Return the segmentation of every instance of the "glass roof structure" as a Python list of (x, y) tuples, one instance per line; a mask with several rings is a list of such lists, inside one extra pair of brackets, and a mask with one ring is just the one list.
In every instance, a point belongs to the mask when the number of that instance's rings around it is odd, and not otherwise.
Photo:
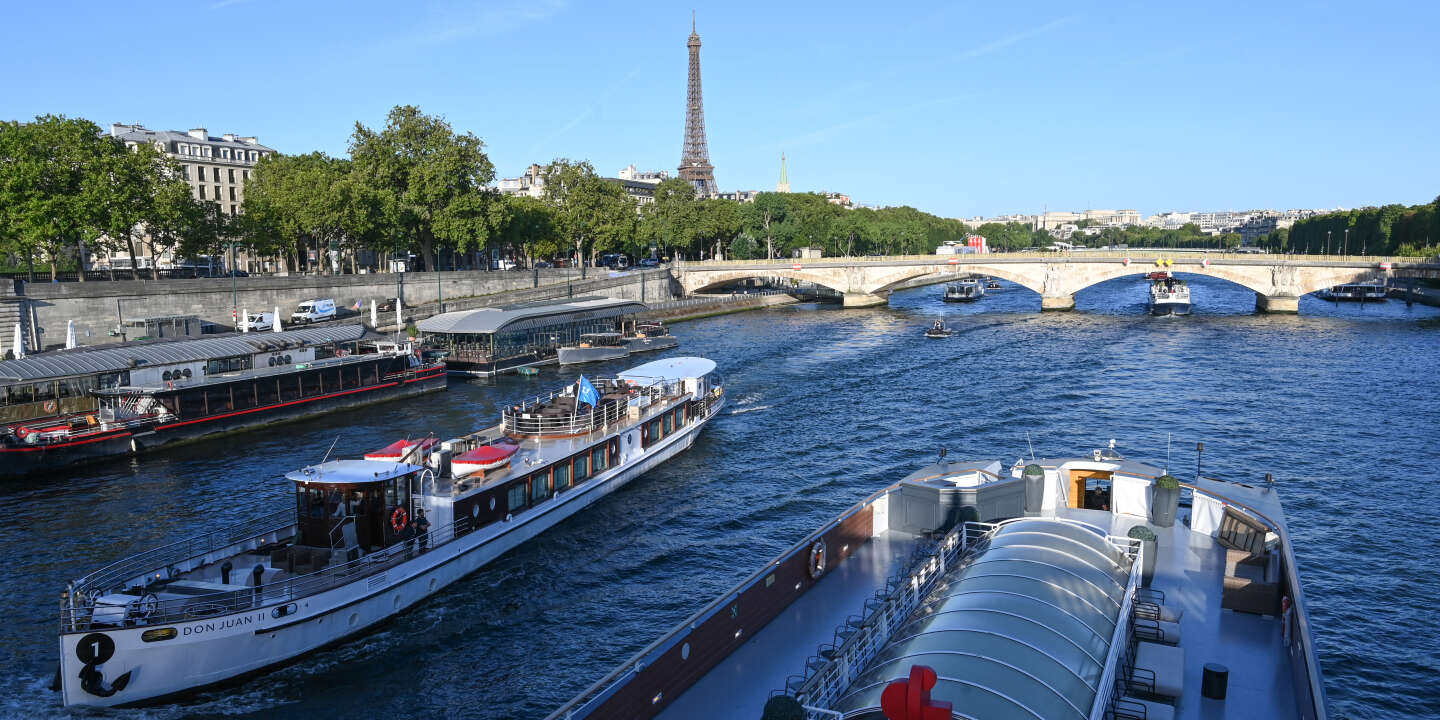
[(1118, 548), (1109, 543), (1098, 528), (1054, 519), (1030, 518), (1003, 523), (979, 550), (970, 554), (944, 577), (833, 707), (848, 717), (880, 717), (880, 694), (891, 681), (908, 676), (911, 665), (931, 666), (939, 677), (930, 697), (953, 703), (954, 713), (978, 720), (1024, 718), (1083, 720), (1090, 716), (1130, 577), (1131, 560)]

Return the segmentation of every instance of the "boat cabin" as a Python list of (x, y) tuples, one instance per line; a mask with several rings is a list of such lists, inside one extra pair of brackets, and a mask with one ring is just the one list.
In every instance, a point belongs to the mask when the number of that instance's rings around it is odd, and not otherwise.
[(368, 554), (413, 537), (415, 513), (414, 494), (423, 466), (404, 463), (358, 460), (335, 460), (289, 473), (286, 477), (295, 483), (297, 534), (295, 545), (345, 554), (345, 561), (357, 559), (362, 551)]
[(579, 344), (579, 348), (602, 347), (619, 347), (624, 345), (624, 338), (622, 334), (618, 332), (597, 332), (595, 333), (584, 333), (580, 335)]

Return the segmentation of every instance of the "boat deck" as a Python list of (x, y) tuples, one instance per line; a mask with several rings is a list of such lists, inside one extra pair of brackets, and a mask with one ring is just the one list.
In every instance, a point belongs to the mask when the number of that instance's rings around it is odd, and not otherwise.
[[(1221, 608), (1221, 594), (1226, 558), (1225, 548), (1211, 536), (1189, 532), (1189, 511), (1182, 508), (1181, 516), (1171, 529), (1147, 525), (1156, 532), (1159, 552), (1151, 588), (1165, 592), (1166, 607), (1182, 610), (1180, 648), (1185, 652), (1184, 693), (1176, 702), (1176, 719), (1183, 720), (1226, 718), (1298, 718), (1291, 676), (1291, 661), (1282, 641), (1279, 617), (1255, 615)], [(1111, 513), (1107, 511), (1067, 509), (1060, 516), (1087, 521), (1122, 537), (1134, 526), (1146, 524), (1142, 518)], [(1200, 694), (1204, 663), (1224, 664), (1229, 670), (1227, 699), (1208, 700)]]
[(905, 564), (920, 540), (919, 536), (896, 531), (887, 531), (870, 540), (712, 670), (657, 716), (661, 720), (677, 720), (697, 718), (758, 718), (771, 690), (782, 687), (787, 676), (800, 673), (808, 657), (815, 655), (819, 644), (830, 640), (835, 630), (844, 623), (847, 616), (861, 612), (864, 602)]
[[(1173, 528), (1149, 527), (1157, 533), (1159, 553), (1151, 588), (1165, 592), (1167, 609), (1182, 610), (1180, 647), (1184, 654), (1183, 693), (1174, 701), (1175, 717), (1185, 720), (1256, 717), (1299, 718), (1293, 681), (1292, 663), (1282, 639), (1280, 619), (1221, 608), (1227, 550), (1211, 536), (1189, 532), (1189, 510), (1184, 507)], [(772, 689), (783, 688), (787, 677), (803, 672), (805, 663), (848, 617), (862, 613), (864, 603), (904, 563), (919, 540), (916, 536), (889, 531), (873, 539), (666, 708), (658, 717), (667, 720), (698, 717), (748, 719), (758, 717)], [(1103, 511), (1065, 508), (1060, 516), (1085, 521), (1123, 538), (1133, 526), (1145, 524), (1145, 519)], [(1227, 700), (1211, 700), (1201, 696), (1203, 668), (1206, 663), (1220, 663), (1229, 669)], [(1279, 520), (1278, 501), (1252, 504)]]

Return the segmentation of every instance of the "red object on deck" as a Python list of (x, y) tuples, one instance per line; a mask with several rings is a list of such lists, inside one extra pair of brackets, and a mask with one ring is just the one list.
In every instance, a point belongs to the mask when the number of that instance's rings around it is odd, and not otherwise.
[(488, 465), (506, 460), (513, 456), (520, 446), (516, 444), (504, 444), (500, 445), (487, 445), (476, 448), (456, 456), (451, 463), (469, 463), (483, 465)]
[(889, 720), (949, 720), (952, 715), (952, 703), (944, 701), (931, 701), (930, 692), (937, 682), (937, 674), (932, 668), (922, 665), (912, 665), (908, 680), (896, 680), (889, 684), (882, 693), (881, 702), (882, 710)]
[[(409, 440), (399, 440), (380, 449), (364, 455), (365, 460), (398, 460), (403, 456), (409, 455), (410, 461), (420, 457), (439, 441), (433, 438), (426, 439), (413, 441)], [(410, 449), (418, 444), (422, 447), (414, 453), (409, 453)]]

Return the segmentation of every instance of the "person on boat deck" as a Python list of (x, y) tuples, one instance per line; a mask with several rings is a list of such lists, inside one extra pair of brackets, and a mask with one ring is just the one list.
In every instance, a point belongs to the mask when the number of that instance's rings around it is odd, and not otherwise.
[(425, 512), (423, 508), (417, 508), (415, 522), (414, 520), (415, 531), (418, 538), (418, 543), (419, 551), (423, 553), (427, 550), (430, 523), (426, 517)]
[(943, 322), (940, 320), (936, 320), (932, 329), (939, 330), (943, 329)]

